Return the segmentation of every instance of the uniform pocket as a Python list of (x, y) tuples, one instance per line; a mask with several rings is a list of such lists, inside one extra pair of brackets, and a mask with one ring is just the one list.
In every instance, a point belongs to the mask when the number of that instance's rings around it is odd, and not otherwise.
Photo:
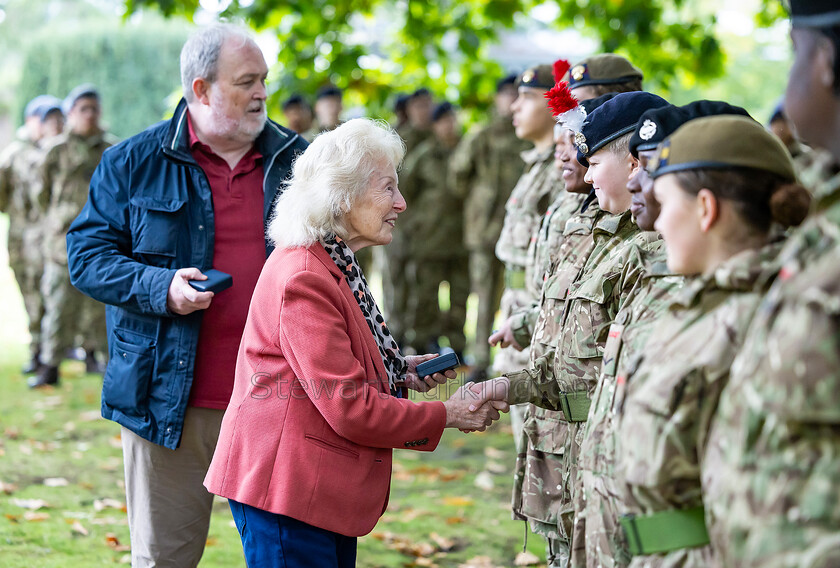
[(155, 366), (156, 352), (155, 341), (115, 330), (110, 347), (110, 360), (103, 381), (103, 402), (127, 415), (142, 416), (148, 404), (148, 394)]
[[(148, 198), (136, 197), (131, 199), (132, 218), (133, 252), (138, 255), (148, 255), (172, 258), (176, 256), (179, 237), (184, 228), (182, 221), (184, 210), (185, 201), (179, 200), (169, 200), (161, 201)], [(168, 266), (168, 261), (164, 261), (164, 265)]]
[(349, 448), (341, 446), (318, 437), (306, 434), (305, 438), (307, 441), (321, 448), (353, 459), (357, 459), (360, 457), (360, 453)]
[(569, 329), (570, 335), (567, 339), (568, 356), (579, 359), (585, 359), (602, 358), (604, 351), (604, 345), (599, 336), (615, 315), (610, 306), (612, 283), (610, 279), (593, 279), (585, 281), (569, 292), (567, 320), (573, 327)]

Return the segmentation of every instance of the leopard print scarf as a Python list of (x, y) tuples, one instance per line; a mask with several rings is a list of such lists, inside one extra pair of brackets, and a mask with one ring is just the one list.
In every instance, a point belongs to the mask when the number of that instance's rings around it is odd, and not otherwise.
[(369, 288), (364, 276), (353, 252), (343, 240), (335, 235), (326, 239), (321, 243), (344, 276), (369, 327), (375, 339), (387, 373), (390, 387), (392, 394), (398, 393), (405, 378), (407, 367), (405, 359), (400, 352), (397, 344), (389, 330)]

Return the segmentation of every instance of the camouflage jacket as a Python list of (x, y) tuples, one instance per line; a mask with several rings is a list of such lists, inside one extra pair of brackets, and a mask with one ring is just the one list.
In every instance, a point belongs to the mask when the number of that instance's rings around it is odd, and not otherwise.
[(10, 239), (20, 239), (26, 230), (38, 226), (40, 217), (38, 210), (32, 201), (39, 192), (40, 177), (38, 173), (43, 156), (43, 152), (39, 145), (23, 137), (19, 137), (7, 146), (0, 155), (0, 211), (6, 212), (10, 218), (9, 235)]
[[(654, 327), (642, 352), (631, 355), (626, 367), (626, 398), (617, 402), (617, 471), (622, 472), (618, 487), (619, 511), (626, 514), (646, 515), (661, 511), (703, 506), (700, 476), (701, 458), (707, 443), (710, 421), (729, 377), (731, 364), (743, 343), (747, 328), (775, 270), (780, 244), (772, 244), (757, 250), (745, 250), (728, 259), (708, 275), (700, 276), (687, 284)], [(706, 567), (712, 565), (711, 547), (705, 546), (634, 558), (631, 566), (661, 566)]]
[(65, 237), (70, 225), (87, 201), (91, 178), (105, 150), (117, 141), (105, 131), (86, 138), (68, 131), (53, 139), (51, 146), (45, 149), (46, 154), (41, 169), (42, 191), (37, 201), (46, 215), (45, 232), (46, 258), (66, 264), (67, 260), (66, 254)]
[[(567, 222), (578, 213), (586, 196), (561, 190), (552, 204), (548, 208), (537, 232), (532, 237), (528, 252), (528, 260), (525, 270), (525, 278), (526, 290), (535, 298), (540, 298), (552, 261), (559, 253), (560, 244), (563, 240)], [(521, 308), (512, 315), (514, 319), (512, 327), (514, 337), (521, 346), (529, 346), (539, 314), (540, 302), (534, 301), (529, 305)]]
[(629, 360), (642, 351), (653, 327), (683, 287), (684, 277), (669, 272), (665, 259), (664, 241), (659, 241), (658, 250), (652, 251), (644, 274), (630, 294), (610, 327), (604, 350), (600, 377), (592, 398), (592, 403), (581, 442), (579, 466), (582, 472), (585, 510), (577, 510), (575, 515), (585, 517), (585, 537), (587, 565), (609, 568), (628, 565), (629, 555), (622, 531), (617, 522), (617, 512), (615, 472), (616, 439), (617, 435), (616, 400), (623, 400), (626, 386), (626, 368)]
[(470, 249), (493, 249), (500, 236), (505, 217), (505, 205), (526, 166), (519, 155), (533, 145), (517, 138), (510, 117), (496, 117), (490, 124), (467, 135), (454, 152), (450, 162), (451, 185), (465, 201), (464, 214), (464, 243)]
[(815, 214), (790, 237), (780, 256), (781, 269), (778, 277), (759, 307), (713, 421), (702, 474), (708, 526), (712, 542), (721, 555), (724, 566), (765, 567), (801, 566), (824, 567), (840, 565), (840, 324), (840, 174), (821, 186)]
[(420, 130), (410, 125), (409, 123), (406, 123), (396, 130), (405, 143), (406, 149), (406, 158), (413, 152), (420, 143), (432, 137), (432, 133), (431, 130)]
[(458, 256), (464, 252), (462, 233), (463, 221), (463, 199), (455, 194), (448, 182), (448, 169), (452, 148), (448, 148), (435, 138), (430, 138), (420, 144), (408, 158), (400, 174), (400, 187), (408, 205), (406, 211), (401, 214), (397, 222), (408, 239), (408, 243), (411, 254), (426, 258), (447, 257)]
[(501, 233), (495, 249), (496, 255), (506, 266), (508, 270), (517, 271), (524, 270), (528, 260), (528, 250), (532, 237), (538, 229), (541, 220), (548, 207), (562, 188), (562, 184), (556, 170), (553, 166), (553, 146), (541, 152), (535, 148), (521, 154), (526, 165), (525, 170), (513, 190), (506, 204), (504, 222)]
[(529, 368), (519, 372), (507, 373), (511, 386), (511, 403), (529, 402), (553, 410), (559, 410), (560, 393), (576, 391), (592, 391), (599, 373), (598, 364), (603, 354), (606, 325), (613, 320), (624, 299), (644, 272), (645, 257), (659, 239), (659, 235), (652, 232), (641, 232), (627, 211), (620, 215), (605, 214), (599, 217), (593, 230), (593, 243), (591, 251), (580, 269), (553, 270), (544, 287), (542, 310), (534, 334), (554, 338), (553, 349), (533, 360)]

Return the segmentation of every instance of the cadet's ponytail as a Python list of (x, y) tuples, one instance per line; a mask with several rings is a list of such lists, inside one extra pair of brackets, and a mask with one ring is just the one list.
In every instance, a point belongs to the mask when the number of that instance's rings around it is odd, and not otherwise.
[(754, 230), (761, 232), (769, 232), (773, 221), (785, 227), (797, 226), (806, 218), (810, 205), (811, 197), (807, 190), (797, 183), (792, 183), (777, 174), (763, 170), (733, 167), (724, 169), (707, 169), (687, 170), (673, 173), (681, 188), (689, 194), (695, 195), (703, 188), (710, 190), (717, 198), (730, 200), (734, 205), (737, 212)]

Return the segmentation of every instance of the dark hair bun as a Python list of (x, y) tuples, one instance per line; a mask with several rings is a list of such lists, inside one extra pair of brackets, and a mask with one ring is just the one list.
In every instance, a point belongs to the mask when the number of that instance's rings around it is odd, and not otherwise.
[(809, 212), (812, 199), (811, 194), (802, 186), (796, 183), (789, 183), (779, 186), (770, 198), (770, 208), (773, 219), (785, 227), (790, 227), (797, 226), (803, 222)]

